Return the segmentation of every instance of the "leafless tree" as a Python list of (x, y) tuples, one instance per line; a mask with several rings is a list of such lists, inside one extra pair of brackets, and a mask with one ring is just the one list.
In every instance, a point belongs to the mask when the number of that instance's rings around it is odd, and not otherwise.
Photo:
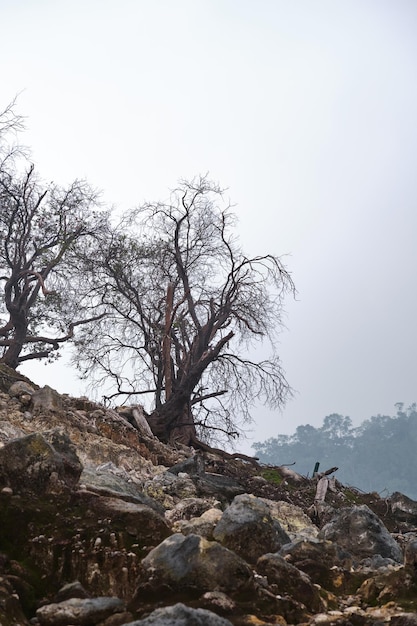
[(0, 114), (0, 153), (2, 158), (0, 170), (0, 280), (2, 284), (0, 304), (2, 311), (0, 322), (0, 361), (15, 369), (23, 361), (38, 358), (51, 358), (63, 343), (73, 338), (75, 327), (96, 319), (101, 314), (97, 308), (92, 309), (92, 302), (82, 297), (77, 275), (78, 265), (75, 254), (81, 249), (86, 249), (90, 241), (103, 227), (107, 219), (107, 215), (98, 211), (97, 195), (84, 181), (75, 181), (66, 189), (54, 184), (44, 186), (36, 175), (34, 166), (27, 161), (25, 151), (9, 143), (9, 134), (22, 128), (22, 119), (14, 114), (14, 102)]
[[(231, 438), (239, 435), (240, 425), (250, 418), (250, 410), (255, 399), (262, 398), (273, 407), (284, 403), (290, 391), (275, 349), (276, 337), (282, 326), (283, 297), (289, 292), (295, 292), (292, 279), (279, 258), (269, 254), (249, 258), (242, 253), (235, 236), (235, 216), (223, 199), (222, 189), (203, 176), (190, 182), (183, 181), (166, 203), (149, 203), (129, 213), (86, 261), (86, 270), (92, 277), (91, 294), (107, 308), (109, 314), (87, 332), (81, 332), (77, 360), (91, 375), (91, 367), (96, 373), (97, 381), (106, 382), (110, 377), (116, 384), (115, 395), (151, 394), (153, 401), (148, 420), (153, 432), (163, 440), (196, 445), (202, 439), (213, 440), (213, 433)], [(257, 361), (253, 342), (262, 342), (262, 351), (269, 345), (273, 356)]]

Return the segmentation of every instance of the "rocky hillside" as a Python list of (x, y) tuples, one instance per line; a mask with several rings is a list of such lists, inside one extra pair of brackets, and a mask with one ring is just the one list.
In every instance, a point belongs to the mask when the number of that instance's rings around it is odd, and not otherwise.
[(0, 367), (0, 622), (1, 626), (36, 624), (43, 626), (85, 625), (118, 626), (123, 624), (206, 625), (292, 624), (365, 626), (389, 623), (394, 626), (417, 625), (417, 504), (398, 493), (385, 500), (344, 486), (326, 474), (308, 480), (285, 468), (267, 466), (222, 455), (165, 446), (142, 428), (138, 410), (113, 411), (83, 398), (62, 397), (48, 387), (40, 388)]

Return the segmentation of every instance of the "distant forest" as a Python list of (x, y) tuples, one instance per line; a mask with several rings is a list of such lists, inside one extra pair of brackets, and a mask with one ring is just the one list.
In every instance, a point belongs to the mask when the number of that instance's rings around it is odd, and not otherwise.
[(264, 464), (281, 465), (295, 463), (292, 469), (305, 476), (312, 476), (316, 461), (320, 463), (319, 471), (324, 471), (334, 466), (339, 468), (335, 475), (337, 479), (344, 484), (354, 486), (368, 492), (376, 491), (382, 496), (398, 491), (417, 501), (417, 407), (415, 403), (405, 409), (403, 402), (395, 405), (397, 411), (395, 416), (378, 415), (366, 420), (358, 427), (353, 427), (351, 418), (337, 414), (331, 414), (324, 418), (322, 427), (316, 428), (308, 424), (299, 426), (293, 435), (279, 435), (275, 438), (252, 444), (256, 454)]

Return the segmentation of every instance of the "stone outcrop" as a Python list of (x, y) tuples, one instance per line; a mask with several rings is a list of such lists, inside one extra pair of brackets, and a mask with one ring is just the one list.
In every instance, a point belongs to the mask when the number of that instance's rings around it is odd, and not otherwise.
[(289, 624), (359, 626), (386, 623), (396, 626), (414, 625), (417, 606), (417, 503), (398, 493), (383, 501), (375, 494), (363, 494), (334, 482), (322, 501), (316, 502), (317, 480), (282, 473), (282, 468), (267, 468), (240, 460), (163, 445), (140, 424), (137, 407), (116, 412), (83, 398), (61, 396), (49, 388), (38, 389), (27, 380), (0, 369), (0, 623), (5, 625), (86, 626), (119, 626), (123, 624), (208, 625)]
[(358, 561), (376, 555), (394, 560), (400, 564), (403, 560), (403, 555), (400, 547), (390, 534), (379, 518), (365, 505), (342, 508), (336, 513), (332, 520), (321, 529), (319, 537), (332, 541), (341, 547), (349, 551)]

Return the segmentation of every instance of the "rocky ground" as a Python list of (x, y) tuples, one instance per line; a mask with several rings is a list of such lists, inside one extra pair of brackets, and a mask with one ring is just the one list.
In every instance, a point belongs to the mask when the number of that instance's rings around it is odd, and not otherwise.
[(282, 467), (263, 466), (255, 462), (166, 446), (142, 430), (133, 411), (116, 412), (83, 398), (62, 397), (48, 387), (40, 388), (0, 367), (0, 626), (17, 624), (118, 626), (123, 624), (200, 625), (298, 624), (363, 626), (389, 623), (395, 626), (417, 625), (417, 503), (397, 493), (385, 499), (340, 484), (330, 474), (308, 479)]

